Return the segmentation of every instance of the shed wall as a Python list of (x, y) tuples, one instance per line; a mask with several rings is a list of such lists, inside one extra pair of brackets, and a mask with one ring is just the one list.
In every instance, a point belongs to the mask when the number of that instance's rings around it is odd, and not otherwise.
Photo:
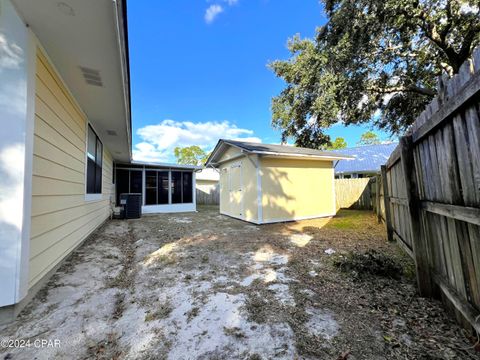
[(261, 158), (263, 222), (271, 222), (292, 220), (335, 215), (334, 172), (332, 161), (318, 161), (294, 159)]
[(112, 191), (112, 157), (104, 146), (103, 155), (102, 197), (98, 201), (85, 201), (85, 171), (87, 118), (70, 94), (46, 56), (38, 48), (37, 52), (34, 143), (30, 256), (29, 287), (34, 285), (63, 259), (110, 215), (110, 198)]

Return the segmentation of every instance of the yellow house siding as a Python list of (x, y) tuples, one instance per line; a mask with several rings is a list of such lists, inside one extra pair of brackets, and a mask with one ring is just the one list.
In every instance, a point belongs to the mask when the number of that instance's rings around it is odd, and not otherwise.
[(335, 214), (334, 193), (334, 169), (331, 161), (318, 161), (294, 159), (261, 158), (262, 186), (262, 201), (264, 222), (280, 221), (322, 216), (329, 216)]
[(236, 147), (230, 146), (224, 153), (220, 161), (225, 161), (232, 158), (236, 157), (242, 154), (240, 149)]
[(97, 201), (85, 201), (85, 157), (87, 118), (78, 106), (49, 62), (40, 49), (37, 49), (34, 144), (32, 191), (32, 204), (29, 287), (31, 287), (53, 268), (110, 215), (110, 197), (112, 189), (112, 158), (105, 147), (103, 155), (102, 199)]

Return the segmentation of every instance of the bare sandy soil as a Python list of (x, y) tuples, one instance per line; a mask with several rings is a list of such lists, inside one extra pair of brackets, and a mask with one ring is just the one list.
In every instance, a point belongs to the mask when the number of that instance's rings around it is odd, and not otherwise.
[[(201, 208), (198, 213), (146, 216), (139, 220), (110, 221), (95, 233), (61, 268), (13, 324), (0, 328), (2, 339), (59, 340), (60, 347), (0, 349), (0, 356), (5, 359), (233, 359), (458, 359), (478, 358), (466, 333), (454, 324), (437, 301), (419, 298), (416, 294), (410, 261), (392, 244), (387, 243), (383, 228), (369, 212), (342, 211), (338, 217), (282, 224), (257, 226), (219, 215), (217, 208)], [(341, 271), (334, 263), (347, 258), (349, 253), (360, 253), (373, 248), (402, 266), (404, 275), (397, 278)]]

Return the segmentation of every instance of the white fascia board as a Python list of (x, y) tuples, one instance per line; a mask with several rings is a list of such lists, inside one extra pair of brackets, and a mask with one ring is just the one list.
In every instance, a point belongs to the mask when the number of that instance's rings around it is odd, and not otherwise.
[(179, 169), (194, 170), (198, 170), (202, 169), (202, 166), (191, 165), (187, 165), (168, 163), (153, 163), (137, 161), (131, 161), (132, 166), (133, 165), (142, 165), (146, 167), (161, 167), (171, 169)]
[(315, 160), (323, 160), (327, 161), (344, 160), (352, 160), (355, 158), (348, 156), (337, 156), (339, 157), (332, 156), (314, 155), (302, 154), (280, 153), (270, 152), (258, 151), (254, 152), (254, 153), (268, 157), (294, 158), (303, 158)]

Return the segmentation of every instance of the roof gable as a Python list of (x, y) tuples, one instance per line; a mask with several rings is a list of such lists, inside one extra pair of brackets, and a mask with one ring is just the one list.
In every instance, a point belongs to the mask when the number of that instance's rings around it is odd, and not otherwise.
[(232, 140), (220, 139), (216, 146), (207, 160), (206, 165), (214, 165), (220, 161), (222, 161), (223, 156), (229, 147), (235, 147), (241, 151), (241, 153), (252, 154), (256, 154), (264, 156), (271, 156), (303, 158), (309, 158), (315, 160), (325, 160), (330, 161), (344, 159), (349, 159), (350, 157), (337, 152), (317, 150), (317, 149), (302, 148), (293, 146), (285, 145), (268, 144), (247, 142)]

